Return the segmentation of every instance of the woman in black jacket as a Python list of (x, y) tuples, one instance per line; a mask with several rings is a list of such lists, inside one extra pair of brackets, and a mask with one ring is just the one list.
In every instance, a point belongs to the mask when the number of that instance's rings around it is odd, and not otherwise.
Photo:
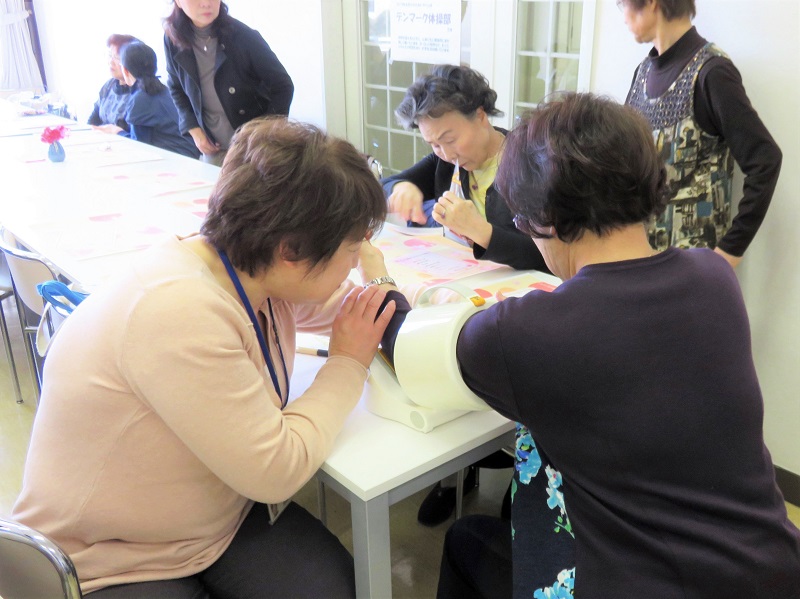
[[(428, 74), (420, 77), (409, 87), (403, 100), (394, 112), (398, 120), (407, 129), (417, 128), (434, 151), (408, 169), (382, 180), (390, 211), (397, 213), (405, 220), (420, 226), (445, 226), (458, 235), (468, 239), (476, 259), (490, 260), (520, 269), (534, 269), (548, 272), (541, 255), (532, 240), (515, 228), (512, 216), (494, 187), (494, 176), (502, 156), (502, 148), (506, 131), (492, 126), (490, 117), (502, 114), (495, 106), (497, 95), (483, 75), (466, 66), (437, 65)], [(455, 169), (466, 201), (449, 192)]]
[[(469, 241), (476, 259), (490, 260), (519, 269), (533, 269), (550, 272), (532, 238), (516, 229), (512, 215), (494, 185), (494, 177), (502, 157), (502, 149), (507, 131), (491, 126), (490, 117), (502, 114), (495, 106), (497, 95), (483, 75), (467, 66), (439, 65), (413, 82), (395, 112), (398, 121), (407, 129), (417, 128), (434, 151), (408, 169), (381, 180), (390, 211), (398, 214), (411, 225), (434, 227), (442, 225)], [(418, 512), (418, 522), (434, 527), (449, 518), (456, 504), (456, 489), (453, 485), (437, 483), (422, 503)], [(476, 487), (476, 467), (511, 468), (514, 461), (499, 451), (470, 467), (464, 485), (465, 493)], [(461, 195), (450, 191), (453, 180), (460, 182)], [(509, 490), (503, 503), (502, 513), (507, 513), (510, 496)]]
[(170, 92), (179, 113), (181, 133), (189, 133), (206, 161), (220, 165), (233, 133), (239, 126), (257, 117), (273, 114), (288, 115), (294, 89), (290, 76), (259, 32), (229, 16), (227, 5), (219, 0), (174, 0), (173, 12), (165, 19), (165, 49)]

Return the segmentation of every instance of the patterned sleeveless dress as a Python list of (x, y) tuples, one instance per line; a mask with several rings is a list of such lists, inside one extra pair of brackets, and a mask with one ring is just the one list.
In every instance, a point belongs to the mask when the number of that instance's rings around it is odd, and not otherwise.
[(648, 56), (639, 66), (627, 102), (643, 114), (651, 124), (657, 149), (666, 162), (670, 201), (664, 213), (648, 225), (648, 234), (652, 247), (660, 251), (670, 246), (683, 248), (702, 247), (715, 248), (718, 240), (730, 229), (732, 218), (731, 202), (734, 161), (726, 142), (719, 137), (707, 134), (699, 127), (694, 114), (695, 85), (701, 69), (710, 58), (727, 56), (713, 44), (708, 43), (696, 53), (666, 92), (659, 97), (651, 98), (646, 94), (646, 83), (654, 60)]

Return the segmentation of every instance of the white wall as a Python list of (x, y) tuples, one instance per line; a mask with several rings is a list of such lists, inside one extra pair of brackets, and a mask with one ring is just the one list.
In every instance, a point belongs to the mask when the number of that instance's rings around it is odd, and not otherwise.
[[(697, 0), (696, 26), (701, 35), (720, 46), (732, 59), (741, 72), (747, 92), (755, 108), (783, 151), (784, 159), (779, 183), (766, 219), (737, 271), (744, 293), (751, 322), (753, 351), (764, 397), (766, 441), (776, 465), (800, 475), (800, 257), (800, 110), (800, 2), (796, 0)], [(614, 0), (599, 0), (597, 8), (591, 90), (624, 100), (635, 68), (651, 47), (636, 44), (627, 30)], [(737, 188), (741, 194), (741, 178)]]
[[(700, 33), (728, 52), (741, 72), (750, 98), (784, 153), (783, 171), (769, 214), (738, 271), (751, 319), (754, 352), (765, 401), (765, 427), (767, 443), (777, 465), (800, 475), (800, 286), (800, 210), (797, 205), (800, 181), (800, 4), (797, 0), (697, 0), (699, 14), (695, 22)], [(104, 41), (110, 32), (131, 33), (155, 48), (163, 65), (161, 18), (170, 10), (170, 0), (138, 0), (134, 3), (105, 0), (37, 0), (36, 6), (50, 89), (61, 91), (82, 120), (86, 118), (100, 86), (107, 78)], [(230, 14), (260, 31), (288, 70), (297, 86), (291, 116), (325, 126), (324, 76), (322, 51), (323, 3), (351, 2), (355, 0), (229, 0)], [(650, 48), (636, 44), (625, 27), (614, 0), (597, 0), (591, 90), (624, 100), (635, 67)]]
[[(105, 41), (111, 33), (127, 33), (137, 37), (157, 51), (160, 72), (166, 82), (161, 19), (171, 11), (171, 0), (137, 0), (133, 2), (121, 2), (114, 0), (36, 0), (36, 10), (49, 91), (60, 93), (81, 122), (88, 117), (100, 87), (108, 78)], [(324, 110), (321, 27), (321, 0), (227, 0), (231, 16), (260, 31), (289, 73), (295, 83), (295, 94), (290, 116), (324, 126)]]

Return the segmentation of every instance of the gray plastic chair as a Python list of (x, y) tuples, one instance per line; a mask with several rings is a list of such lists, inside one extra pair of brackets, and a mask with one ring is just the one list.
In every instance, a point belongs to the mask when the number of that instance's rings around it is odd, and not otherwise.
[(60, 547), (38, 531), (16, 522), (0, 518), (0, 595), (5, 599), (78, 599), (82, 597), (76, 571), (71, 559)]
[(10, 272), (28, 359), (36, 392), (37, 401), (41, 391), (41, 360), (37, 360), (34, 341), (40, 319), (44, 309), (44, 303), (42, 298), (36, 290), (36, 285), (46, 281), (58, 278), (56, 269), (41, 256), (37, 254), (17, 247), (15, 238), (5, 229), (0, 226), (0, 251), (4, 254)]
[(9, 366), (9, 376), (13, 386), (17, 403), (23, 403), (23, 399), (19, 382), (19, 378), (13, 353), (3, 302), (7, 299), (14, 296), (14, 292), (10, 274), (4, 254), (0, 254), (0, 330), (7, 359)]
[(383, 177), (383, 167), (381, 163), (377, 159), (370, 155), (366, 155), (367, 164), (374, 176), (379, 180)]

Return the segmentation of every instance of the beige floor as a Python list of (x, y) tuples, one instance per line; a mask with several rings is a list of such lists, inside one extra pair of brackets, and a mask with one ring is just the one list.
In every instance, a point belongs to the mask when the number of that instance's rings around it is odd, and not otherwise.
[[(393, 595), (400, 599), (434, 598), (443, 539), (450, 521), (433, 528), (426, 528), (416, 523), (416, 512), (427, 491), (422, 491), (391, 507), (391, 542)], [(17, 318), (11, 301), (7, 301), (4, 305), (10, 329), (25, 400), (23, 404), (15, 403), (5, 356), (0, 357), (0, 515), (8, 515), (21, 486), (22, 470), (34, 414), (33, 386), (28, 371)], [(480, 488), (465, 498), (465, 513), (498, 514), (501, 501), (510, 474), (509, 470), (482, 470)], [(330, 489), (327, 496), (329, 526), (352, 552), (352, 539), (349, 504)], [(301, 491), (295, 499), (316, 515), (316, 485), (312, 482)], [(800, 508), (787, 504), (792, 521), (800, 526)]]

